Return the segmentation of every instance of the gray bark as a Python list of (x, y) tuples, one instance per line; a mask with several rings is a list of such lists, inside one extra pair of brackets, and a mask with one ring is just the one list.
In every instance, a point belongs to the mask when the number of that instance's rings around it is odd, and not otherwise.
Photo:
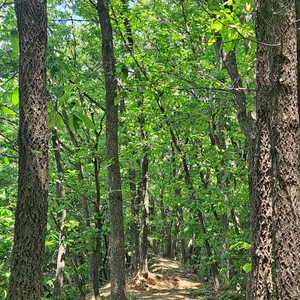
[(102, 48), (102, 57), (105, 76), (106, 98), (106, 159), (109, 163), (108, 170), (109, 196), (110, 223), (111, 229), (111, 300), (125, 300), (125, 272), (124, 249), (124, 233), (123, 210), (122, 201), (121, 182), (120, 167), (118, 153), (118, 106), (114, 105), (114, 101), (117, 95), (117, 88), (115, 63), (113, 41), (112, 28), (110, 19), (108, 1), (106, 0), (98, 0), (97, 5), (97, 10), (101, 26)]
[(19, 36), (19, 48), (20, 52), (19, 61), (19, 128), (18, 139), (19, 161), (18, 196), (15, 217), (15, 227), (14, 242), (11, 265), (10, 283), (7, 300), (37, 300), (41, 299), (45, 242), (47, 226), (48, 190), (48, 144), (49, 138), (47, 104), (46, 75), (47, 33), (47, 5), (45, 0), (39, 0), (33, 1), (24, 0), (15, 2)]

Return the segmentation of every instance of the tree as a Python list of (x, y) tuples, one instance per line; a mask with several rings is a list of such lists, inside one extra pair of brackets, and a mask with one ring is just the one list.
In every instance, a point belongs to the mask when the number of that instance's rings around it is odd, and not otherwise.
[(114, 104), (117, 96), (117, 87), (115, 61), (114, 53), (112, 29), (109, 13), (108, 0), (98, 0), (97, 5), (97, 9), (101, 26), (102, 46), (102, 57), (105, 76), (106, 100), (106, 158), (108, 163), (109, 197), (111, 236), (111, 300), (125, 300), (125, 275), (124, 252), (124, 231), (121, 180), (120, 168), (118, 150), (118, 106)]
[[(258, 49), (257, 53), (258, 67), (257, 81), (258, 131), (258, 159), (255, 174), (257, 181), (257, 208), (255, 217), (258, 221), (254, 225), (255, 242), (253, 246), (252, 257), (254, 269), (252, 273), (252, 289), (255, 293), (252, 299), (273, 299), (272, 290), (272, 275), (271, 271), (272, 247), (271, 239), (273, 235), (275, 268), (275, 281), (278, 299), (299, 299), (300, 293), (300, 270), (298, 242), (300, 237), (299, 224), (300, 219), (299, 202), (300, 191), (299, 148), (300, 143), (297, 80), (297, 45), (296, 12), (295, 1), (258, 1), (256, 33), (258, 38)], [(254, 275), (259, 277), (254, 279)]]
[(14, 243), (11, 267), (10, 285), (8, 296), (8, 300), (19, 299), (41, 299), (44, 255), (47, 226), (48, 190), (48, 145), (49, 135), (47, 109), (46, 76), (47, 34), (47, 20), (46, 1), (42, 0), (32, 1), (22, 0), (15, 3), (19, 35), (19, 48), (20, 52), (19, 63), (19, 97), (20, 101), (19, 114), (19, 129), (18, 140), (19, 162), (18, 197), (15, 219)]

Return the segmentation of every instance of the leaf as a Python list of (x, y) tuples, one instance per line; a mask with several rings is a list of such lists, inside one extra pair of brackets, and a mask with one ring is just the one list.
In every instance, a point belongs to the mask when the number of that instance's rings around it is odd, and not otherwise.
[(14, 89), (12, 96), (12, 102), (14, 105), (18, 105), (19, 103), (19, 91), (18, 87)]
[(11, 115), (15, 115), (15, 112), (13, 110), (9, 109), (3, 105), (0, 104), (0, 108), (2, 111), (7, 113)]
[(219, 1), (217, 0), (208, 0), (208, 2), (207, 2), (209, 10), (216, 9), (219, 7)]
[(80, 124), (82, 120), (75, 115), (73, 117), (73, 125), (76, 130), (80, 128)]
[(119, 94), (114, 100), (114, 104), (115, 106), (119, 104), (121, 98), (121, 94), (119, 92)]
[(73, 116), (70, 116), (69, 119), (69, 126), (71, 130), (74, 130), (73, 120)]
[(47, 102), (47, 110), (50, 114), (51, 111), (54, 107), (52, 103), (51, 102)]
[(58, 114), (57, 123), (60, 129), (61, 127), (61, 130), (64, 126), (64, 123), (62, 117), (59, 115)]
[(12, 29), (11, 32), (11, 36), (10, 40), (12, 45), (13, 51), (14, 53), (18, 55), (19, 53), (19, 42), (18, 31), (16, 29)]
[(247, 273), (249, 273), (251, 271), (252, 265), (251, 263), (248, 263), (243, 266), (243, 270)]
[(251, 248), (251, 244), (249, 244), (245, 242), (243, 244), (243, 248), (247, 250)]
[(221, 183), (224, 183), (226, 180), (228, 176), (228, 173), (226, 173), (222, 178)]
[(128, 69), (124, 64), (121, 69), (121, 71), (125, 77), (126, 79), (128, 76)]
[(81, 118), (85, 124), (87, 128), (91, 129), (95, 129), (94, 123), (85, 115), (81, 113), (79, 113), (79, 114)]
[(9, 165), (10, 163), (7, 157), (4, 157), (3, 159), (5, 163)]
[(49, 128), (51, 128), (55, 126), (57, 119), (57, 112), (54, 112), (50, 114), (48, 120), (48, 124)]
[(229, 41), (231, 42), (226, 42), (224, 45), (225, 50), (227, 54), (235, 47), (235, 41)]
[(211, 28), (213, 28), (211, 29), (216, 31), (214, 32), (220, 32), (218, 31), (222, 30), (223, 24), (218, 21), (215, 21)]
[(61, 97), (64, 90), (64, 88), (62, 85), (61, 87), (55, 86), (53, 92), (54, 90), (54, 93), (58, 99), (59, 98)]
[(31, 152), (36, 154), (40, 154), (41, 152), (37, 150), (33, 150), (32, 148)]

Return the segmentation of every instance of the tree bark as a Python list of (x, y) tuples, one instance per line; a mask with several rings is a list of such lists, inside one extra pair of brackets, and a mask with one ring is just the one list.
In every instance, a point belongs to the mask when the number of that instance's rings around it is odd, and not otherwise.
[(114, 105), (114, 101), (117, 95), (117, 83), (115, 79), (116, 75), (114, 52), (113, 43), (112, 28), (109, 13), (108, 0), (98, 0), (97, 5), (97, 10), (101, 26), (102, 46), (102, 56), (105, 76), (106, 96), (106, 157), (108, 164), (109, 201), (111, 234), (111, 300), (125, 300), (125, 274), (124, 251), (124, 231), (123, 214), (122, 201), (121, 182), (120, 167), (118, 153), (118, 106)]
[(17, 206), (15, 216), (15, 231), (11, 267), (10, 285), (7, 300), (37, 300), (41, 299), (44, 256), (47, 226), (48, 190), (48, 144), (49, 138), (47, 104), (46, 75), (47, 35), (47, 5), (45, 0), (30, 1), (26, 0), (15, 1), (15, 7), (19, 33), (19, 47), (20, 51), (19, 64), (19, 131), (18, 135), (19, 165), (18, 193)]
[(271, 144), (273, 181), (272, 185), (273, 207), (274, 211), (273, 224), (275, 271), (275, 280), (278, 298), (282, 300), (293, 300), (300, 299), (300, 262), (299, 258), (300, 252), (299, 248), (300, 232), (300, 168), (300, 150), (300, 142), (297, 81), (297, 38), (295, 1), (280, 0), (280, 1), (271, 0), (267, 2), (269, 6), (269, 14), (271, 14), (269, 40), (273, 44), (281, 43), (279, 47), (269, 47), (270, 57), (270, 73), (271, 87), (269, 97), (269, 104), (271, 108)]
[[(256, 127), (257, 129), (257, 138), (255, 148), (255, 152), (253, 176), (255, 184), (255, 200), (252, 206), (252, 218), (251, 222), (252, 226), (252, 251), (251, 260), (252, 266), (251, 273), (251, 299), (255, 300), (260, 299), (269, 300), (273, 299), (272, 261), (272, 216), (273, 210), (272, 206), (271, 183), (271, 151), (270, 128), (270, 108), (269, 104), (270, 72), (268, 54), (269, 47), (259, 43), (257, 44), (256, 79), (256, 95), (257, 117)], [(255, 26), (257, 39), (260, 42), (269, 43), (269, 26), (270, 12), (266, 1), (258, 1), (258, 12), (256, 16), (256, 22)]]
[[(56, 278), (54, 284), (53, 298), (54, 300), (61, 294), (63, 286), (65, 261), (66, 249), (64, 246), (65, 235), (65, 231), (63, 227), (66, 216), (66, 211), (64, 208), (59, 214), (59, 246), (57, 259)], [(63, 186), (63, 175), (64, 171), (63, 164), (60, 153), (60, 146), (56, 129), (52, 129), (52, 140), (54, 151), (57, 170), (59, 175), (60, 179), (56, 184), (56, 197), (60, 207), (60, 199), (64, 198), (65, 192)]]

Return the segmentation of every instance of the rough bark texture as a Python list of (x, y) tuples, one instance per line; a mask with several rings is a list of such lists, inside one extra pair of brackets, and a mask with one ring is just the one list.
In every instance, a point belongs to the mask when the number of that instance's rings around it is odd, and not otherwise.
[[(297, 59), (298, 67), (297, 65), (298, 73), (298, 111), (300, 117), (300, 29), (299, 31), (300, 25), (300, 21), (299, 21), (296, 23), (297, 29)], [(295, 1), (296, 7), (296, 19), (298, 20), (300, 20), (300, 1)]]
[(300, 143), (299, 130), (298, 96), (297, 89), (297, 42), (295, 1), (282, 0), (278, 1), (273, 0), (268, 2), (269, 10), (272, 15), (270, 22), (270, 41), (273, 43), (281, 43), (280, 47), (274, 47), (270, 48), (271, 89), (270, 94), (271, 118), (271, 141), (273, 182), (272, 186), (274, 215), (273, 220), (275, 268), (275, 280), (277, 291), (278, 299), (283, 300), (293, 300), (300, 299), (300, 262), (299, 258), (300, 252), (299, 248), (300, 232), (300, 204), (299, 199), (300, 195), (299, 152)]
[(115, 79), (116, 75), (115, 62), (113, 47), (113, 43), (112, 28), (110, 20), (108, 2), (107, 0), (98, 0), (97, 5), (97, 9), (101, 26), (102, 46), (102, 57), (105, 76), (106, 96), (106, 158), (109, 163), (108, 170), (109, 196), (110, 221), (111, 229), (111, 300), (122, 300), (126, 299), (125, 292), (125, 274), (124, 251), (124, 233), (123, 214), (122, 201), (121, 182), (120, 167), (118, 153), (118, 106), (113, 105), (116, 97), (117, 83)]
[(36, 300), (41, 299), (43, 268), (47, 219), (48, 195), (48, 145), (49, 135), (47, 113), (46, 74), (47, 32), (47, 21), (46, 0), (40, 0), (32, 1), (22, 0), (15, 2), (19, 34), (20, 51), (19, 64), (19, 93), (20, 97), (18, 147), (19, 145), (19, 164), (18, 197), (15, 218), (15, 228), (14, 243), (11, 266), (10, 285), (7, 300)]
[[(56, 278), (54, 284), (53, 299), (55, 300), (61, 294), (63, 286), (64, 276), (65, 261), (66, 249), (64, 246), (65, 235), (64, 226), (64, 221), (66, 217), (66, 210), (64, 209), (58, 214), (59, 218), (59, 246), (57, 260), (56, 274)], [(63, 173), (64, 171), (63, 164), (60, 153), (60, 146), (56, 129), (52, 129), (52, 140), (54, 151), (57, 170), (59, 175), (60, 179), (56, 184), (56, 197), (59, 206), (60, 204), (60, 199), (64, 198), (65, 192), (63, 186)]]
[[(255, 200), (253, 204), (252, 227), (252, 254), (251, 261), (252, 265), (251, 276), (252, 287), (251, 288), (251, 295), (253, 300), (263, 299), (268, 300), (273, 299), (272, 262), (272, 212), (271, 173), (271, 150), (270, 129), (269, 82), (270, 71), (268, 57), (268, 52), (269, 47), (259, 43), (257, 46), (256, 77), (256, 86), (257, 124), (256, 122), (257, 132), (256, 149), (255, 153), (253, 176), (255, 184)], [(258, 1), (257, 6), (256, 28), (257, 41), (266, 43), (269, 43), (269, 18), (270, 14), (266, 1)]]

